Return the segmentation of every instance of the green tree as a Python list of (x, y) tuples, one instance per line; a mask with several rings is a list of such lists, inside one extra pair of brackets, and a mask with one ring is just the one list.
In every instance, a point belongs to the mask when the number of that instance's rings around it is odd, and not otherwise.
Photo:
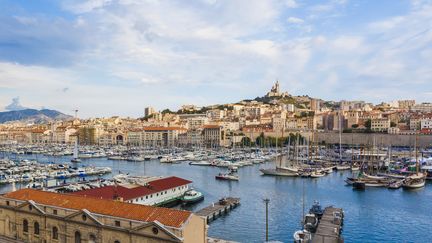
[(371, 129), (371, 119), (368, 119), (365, 123), (365, 127), (369, 130)]
[(162, 114), (173, 113), (172, 111), (168, 109), (165, 109), (161, 112)]

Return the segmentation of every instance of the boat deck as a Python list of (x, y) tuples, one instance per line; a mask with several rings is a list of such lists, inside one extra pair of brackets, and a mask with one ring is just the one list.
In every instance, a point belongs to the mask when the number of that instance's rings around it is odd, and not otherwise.
[(195, 214), (199, 216), (207, 218), (207, 222), (210, 222), (216, 219), (220, 216), (227, 213), (236, 207), (240, 204), (240, 198), (236, 198), (228, 197), (229, 198), (225, 198), (225, 202), (223, 204), (219, 201), (216, 202), (196, 212)]
[(339, 243), (344, 241), (340, 234), (342, 230), (343, 218), (339, 218), (334, 216), (336, 212), (336, 214), (343, 215), (343, 210), (340, 208), (327, 207), (324, 211), (324, 213), (319, 223), (317, 230), (312, 239), (312, 243)]

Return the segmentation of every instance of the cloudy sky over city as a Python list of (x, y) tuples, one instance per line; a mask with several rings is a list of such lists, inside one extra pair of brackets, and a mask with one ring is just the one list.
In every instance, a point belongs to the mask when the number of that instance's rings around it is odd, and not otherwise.
[(308, 95), (329, 100), (364, 100), (374, 102), (411, 98), (421, 101), (432, 101), (432, 1), (384, 0), (334, 0), (316, 1), (294, 0), (198, 0), (194, 1), (118, 0), (32, 0), (0, 0), (0, 111), (13, 102), (24, 107), (56, 109), (71, 115), (76, 107), (82, 117), (119, 115), (137, 117), (142, 115), (144, 106), (176, 109), (183, 104), (203, 105), (232, 102), (264, 95), (276, 79), (280, 80), (282, 90), (297, 95)]

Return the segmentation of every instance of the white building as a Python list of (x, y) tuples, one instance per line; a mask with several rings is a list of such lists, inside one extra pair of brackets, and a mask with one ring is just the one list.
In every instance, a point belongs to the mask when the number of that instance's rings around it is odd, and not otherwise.
[(432, 129), (432, 117), (427, 117), (429, 118), (424, 118), (420, 119), (420, 129)]
[(125, 185), (109, 186), (79, 191), (72, 194), (103, 199), (116, 200), (137, 204), (148, 205), (155, 205), (155, 206), (167, 204), (180, 199), (189, 188), (189, 185), (193, 182), (178, 177), (172, 176), (173, 177), (168, 177), (151, 181), (145, 185), (129, 184)]
[(378, 132), (382, 132), (389, 131), (387, 130), (391, 127), (391, 123), (390, 119), (386, 118), (379, 118), (377, 119), (372, 119), (371, 122), (371, 130), (374, 131)]

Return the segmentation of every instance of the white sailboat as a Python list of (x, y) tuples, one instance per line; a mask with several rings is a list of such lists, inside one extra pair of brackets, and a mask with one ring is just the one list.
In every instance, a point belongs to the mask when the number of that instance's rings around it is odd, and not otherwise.
[(73, 154), (73, 158), (72, 158), (71, 162), (80, 162), (81, 160), (79, 159), (78, 144), (78, 139), (76, 139), (75, 142)]
[(404, 181), (402, 186), (406, 189), (414, 189), (421, 188), (425, 186), (426, 178), (426, 174), (422, 173), (419, 173), (419, 167), (418, 153), (417, 142), (418, 136), (416, 132), (415, 147), (416, 167), (416, 174), (414, 175), (408, 176)]

